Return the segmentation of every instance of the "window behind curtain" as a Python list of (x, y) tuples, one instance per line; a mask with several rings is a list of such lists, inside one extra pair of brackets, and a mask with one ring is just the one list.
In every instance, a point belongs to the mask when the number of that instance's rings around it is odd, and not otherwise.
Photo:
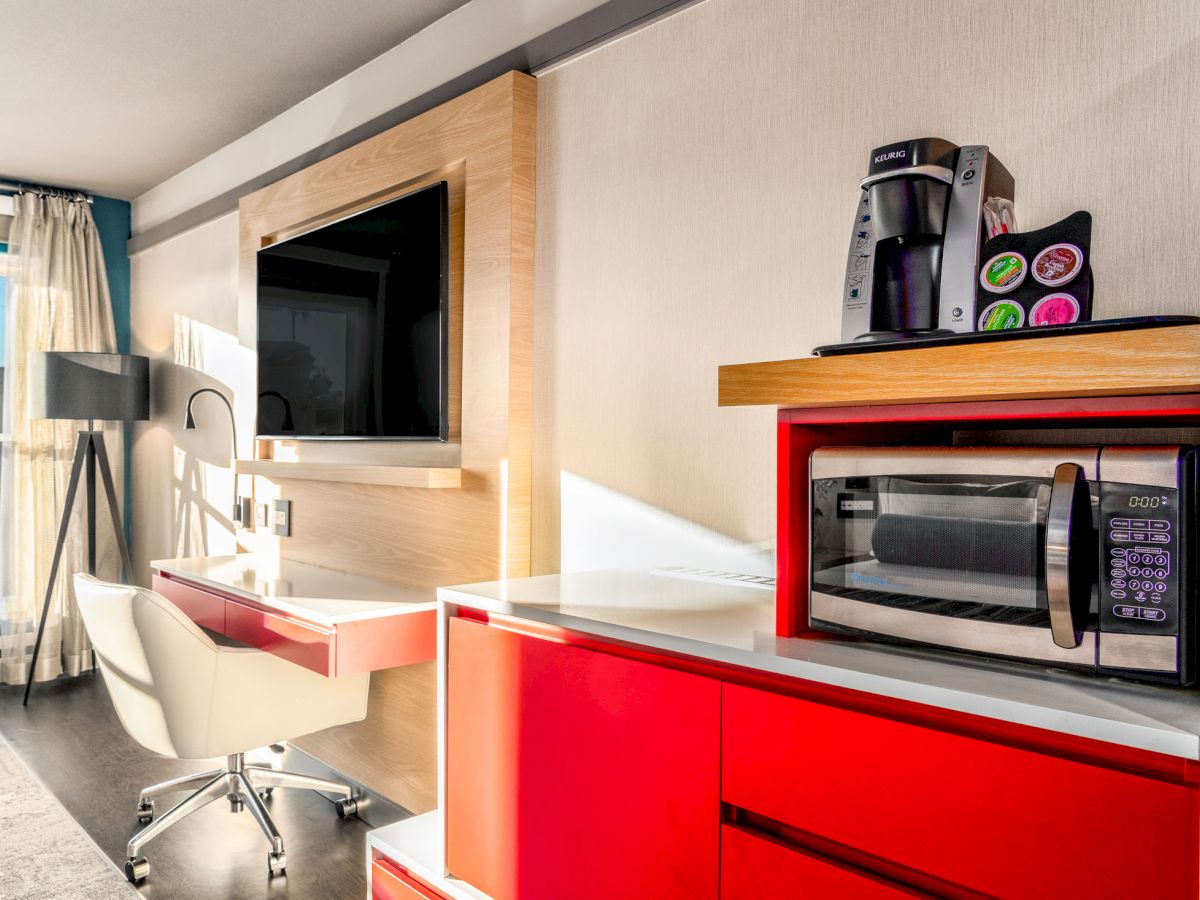
[[(7, 244), (0, 243), (0, 423), (3, 423), (3, 416), (4, 378), (6, 369), (7, 353), (7, 336), (6, 332), (7, 314)], [(4, 426), (0, 425), (0, 430)]]
[[(0, 423), (3, 423), (3, 416), (4, 378), (6, 369), (7, 353), (7, 336), (6, 332), (7, 314), (7, 265), (8, 261), (7, 244), (0, 243)], [(0, 425), (0, 430), (4, 426)]]

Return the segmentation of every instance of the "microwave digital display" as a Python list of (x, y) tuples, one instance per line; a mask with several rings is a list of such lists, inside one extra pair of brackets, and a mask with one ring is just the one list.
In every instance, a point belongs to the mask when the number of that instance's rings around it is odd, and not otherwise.
[(1167, 497), (1159, 496), (1135, 496), (1129, 498), (1129, 508), (1156, 509), (1169, 499)]

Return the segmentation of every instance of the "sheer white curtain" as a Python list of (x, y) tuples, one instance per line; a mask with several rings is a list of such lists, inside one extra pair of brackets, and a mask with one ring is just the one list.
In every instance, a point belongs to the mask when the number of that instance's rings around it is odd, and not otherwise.
[[(30, 352), (51, 350), (117, 352), (113, 315), (102, 251), (89, 205), (81, 200), (19, 193), (9, 239), (6, 370), (4, 380), (3, 426), (5, 437), (0, 465), (0, 683), (24, 683), (48, 577), (77, 434), (84, 422), (28, 419), (27, 358)], [(91, 668), (90, 646), (72, 594), (72, 574), (86, 567), (86, 537), (81, 492), (47, 620), (36, 676), (38, 681)], [(114, 581), (119, 572), (119, 560), (103, 516), (98, 516), (98, 575)], [(105, 429), (118, 487), (124, 482), (119, 467), (123, 456), (120, 426)]]

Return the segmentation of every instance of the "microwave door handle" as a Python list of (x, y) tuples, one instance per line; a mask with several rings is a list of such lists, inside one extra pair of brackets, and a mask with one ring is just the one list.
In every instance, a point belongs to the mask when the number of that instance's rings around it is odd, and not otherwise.
[(1073, 463), (1064, 463), (1056, 466), (1047, 514), (1044, 555), (1046, 589), (1052, 637), (1055, 644), (1066, 649), (1078, 647), (1082, 638), (1075, 624), (1071, 600), (1070, 559), (1072, 543), (1072, 517), (1076, 507), (1075, 498), (1083, 468)]

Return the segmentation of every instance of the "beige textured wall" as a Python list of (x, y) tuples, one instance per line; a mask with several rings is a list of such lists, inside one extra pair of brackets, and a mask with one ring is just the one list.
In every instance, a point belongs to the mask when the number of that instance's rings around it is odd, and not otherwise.
[(1200, 312), (1194, 284), (1200, 179), (1191, 160), (1200, 138), (1200, 4), (1193, 0), (965, 3), (948, 0), (708, 0), (541, 76), (539, 87), (535, 570), (645, 562), (737, 565), (737, 547), (749, 544), (742, 571), (765, 565), (774, 532), (773, 412), (716, 408), (716, 367), (723, 363), (793, 357), (838, 338), (840, 285), (857, 189), (873, 146), (927, 135), (990, 146), (1016, 177), (1019, 226), (1040, 228), (1082, 207), (1092, 211), (1097, 317), (1164, 312)]

